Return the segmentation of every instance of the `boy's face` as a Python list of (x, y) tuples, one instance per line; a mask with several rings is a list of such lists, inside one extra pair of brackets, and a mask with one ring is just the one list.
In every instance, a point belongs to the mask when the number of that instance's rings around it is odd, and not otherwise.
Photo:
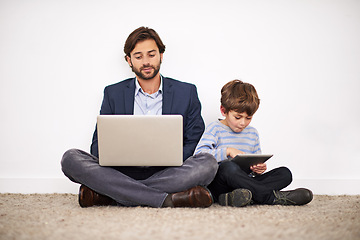
[(224, 124), (229, 127), (235, 132), (240, 132), (247, 127), (250, 123), (252, 119), (252, 116), (250, 116), (245, 112), (239, 113), (235, 111), (232, 110), (227, 113), (225, 113), (225, 109), (221, 106), (221, 112), (225, 119), (221, 121)]

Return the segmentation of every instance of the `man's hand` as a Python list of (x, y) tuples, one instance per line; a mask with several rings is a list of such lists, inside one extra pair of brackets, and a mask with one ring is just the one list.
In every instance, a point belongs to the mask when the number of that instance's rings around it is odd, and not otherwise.
[(260, 164), (254, 165), (250, 167), (250, 171), (251, 169), (254, 173), (258, 174), (261, 174), (265, 172), (267, 168), (266, 163), (262, 163)]
[(227, 156), (231, 156), (229, 157), (233, 158), (237, 155), (242, 154), (244, 154), (244, 152), (234, 148), (228, 147), (226, 151)]

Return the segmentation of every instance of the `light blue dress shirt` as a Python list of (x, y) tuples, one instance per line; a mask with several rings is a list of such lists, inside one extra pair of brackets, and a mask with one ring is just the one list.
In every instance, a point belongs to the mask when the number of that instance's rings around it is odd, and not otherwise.
[(162, 92), (162, 76), (161, 79), (160, 86), (158, 91), (152, 94), (147, 94), (149, 93), (144, 92), (139, 84), (137, 78), (135, 81), (136, 86), (135, 88), (134, 109), (134, 115), (162, 115), (162, 97), (163, 99)]

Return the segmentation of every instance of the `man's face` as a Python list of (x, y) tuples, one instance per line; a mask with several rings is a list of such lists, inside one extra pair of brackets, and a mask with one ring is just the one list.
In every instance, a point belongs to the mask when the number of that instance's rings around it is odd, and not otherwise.
[(223, 121), (222, 119), (222, 123), (229, 127), (235, 132), (240, 132), (246, 128), (250, 123), (252, 119), (252, 116), (249, 116), (246, 112), (240, 113), (237, 112), (232, 110), (227, 113), (225, 113), (223, 108), (221, 106), (221, 111), (223, 116), (226, 117)]
[(128, 56), (127, 59), (128, 63), (137, 77), (141, 79), (146, 80), (152, 79), (159, 74), (160, 67), (163, 55), (162, 53), (161, 55), (155, 41), (153, 39), (149, 39), (137, 43), (133, 50), (130, 54), (130, 59)]

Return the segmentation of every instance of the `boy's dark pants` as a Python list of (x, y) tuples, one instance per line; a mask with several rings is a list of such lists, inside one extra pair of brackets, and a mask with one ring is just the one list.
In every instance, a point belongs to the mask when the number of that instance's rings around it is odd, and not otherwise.
[(244, 188), (250, 190), (252, 194), (255, 203), (264, 204), (272, 204), (274, 200), (273, 190), (280, 190), (284, 188), (289, 185), (292, 181), (292, 176), (291, 172), (288, 168), (284, 167), (277, 168), (263, 174), (254, 177), (250, 177), (249, 174), (244, 171), (235, 163), (227, 160), (220, 163), (218, 171), (213, 181), (208, 187), (213, 195), (216, 202), (220, 194), (227, 193), (239, 188)]

